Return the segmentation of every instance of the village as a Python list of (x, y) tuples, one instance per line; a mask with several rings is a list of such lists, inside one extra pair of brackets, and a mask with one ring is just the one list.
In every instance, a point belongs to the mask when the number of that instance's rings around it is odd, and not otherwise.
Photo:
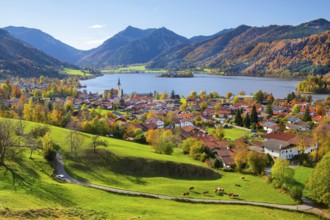
[[(30, 91), (26, 94), (24, 107), (19, 114), (23, 95), (6, 99), (4, 104), (7, 110), (7, 117), (10, 109), (17, 113), (10, 116), (16, 118), (20, 115), (25, 119), (65, 127), (72, 130), (81, 131), (98, 135), (108, 136), (153, 145), (148, 137), (155, 130), (170, 130), (174, 138), (173, 147), (179, 147), (186, 139), (193, 138), (201, 142), (204, 148), (198, 154), (204, 154), (193, 158), (204, 161), (210, 157), (219, 160), (222, 167), (232, 169), (239, 166), (239, 156), (248, 150), (267, 155), (273, 159), (278, 158), (291, 160), (295, 162), (307, 163), (318, 155), (313, 155), (318, 147), (317, 135), (314, 134), (316, 130), (327, 135), (330, 130), (329, 124), (319, 123), (330, 115), (329, 104), (329, 100), (318, 101), (313, 103), (311, 99), (299, 96), (295, 97), (294, 92), (283, 99), (274, 99), (271, 94), (259, 91), (253, 95), (246, 95), (242, 92), (235, 96), (228, 92), (225, 97), (220, 97), (215, 91), (208, 94), (202, 90), (199, 94), (193, 90), (189, 96), (183, 98), (173, 92), (169, 95), (165, 93), (143, 94), (134, 93), (130, 95), (123, 94), (119, 78), (118, 80), (117, 89), (110, 89), (101, 94), (73, 91), (72, 96), (62, 97), (47, 97), (37, 98), (35, 94), (41, 94), (43, 89), (50, 88), (49, 84), (43, 82), (35, 84), (33, 88), (17, 86), (15, 90)], [(224, 134), (226, 130), (237, 132), (243, 131), (242, 135), (227, 138)], [(27, 109), (29, 104), (31, 109), (36, 108), (40, 111), (29, 113)], [(52, 123), (52, 116), (56, 117), (56, 123)], [(28, 99), (34, 100), (28, 104)], [(44, 110), (46, 115), (41, 114)]]

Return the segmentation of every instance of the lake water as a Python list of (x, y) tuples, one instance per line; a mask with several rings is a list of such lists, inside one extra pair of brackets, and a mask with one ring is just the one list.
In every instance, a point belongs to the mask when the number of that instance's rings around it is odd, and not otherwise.
[(196, 76), (192, 78), (165, 78), (155, 77), (160, 74), (152, 73), (121, 73), (119, 74), (108, 74), (92, 79), (81, 81), (81, 84), (87, 86), (86, 90), (93, 93), (98, 92), (99, 94), (103, 93), (105, 89), (117, 88), (118, 77), (120, 79), (122, 88), (125, 94), (129, 94), (133, 92), (142, 93), (148, 93), (156, 91), (160, 92), (166, 92), (169, 94), (173, 89), (177, 95), (178, 94), (186, 96), (193, 90), (198, 92), (204, 90), (208, 93), (212, 91), (216, 91), (223, 96), (228, 92), (232, 92), (234, 94), (244, 91), (248, 94), (254, 93), (260, 89), (269, 93), (272, 93), (275, 98), (284, 98), (289, 93), (294, 92), (299, 80), (295, 80), (274, 78), (254, 77), (232, 76), (218, 76), (203, 74), (193, 74)]

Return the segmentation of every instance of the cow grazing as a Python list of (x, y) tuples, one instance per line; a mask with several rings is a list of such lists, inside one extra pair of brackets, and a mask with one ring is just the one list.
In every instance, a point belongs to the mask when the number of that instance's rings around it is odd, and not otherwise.
[(209, 191), (205, 191), (204, 190), (203, 195), (208, 195), (209, 193)]
[(184, 191), (183, 196), (189, 196), (189, 192), (185, 192)]
[(234, 193), (228, 193), (229, 198), (230, 197), (233, 196)]
[(224, 192), (224, 189), (219, 187), (218, 186), (215, 190), (214, 188), (214, 192), (217, 193)]
[(245, 180), (245, 176), (243, 176), (239, 177), (243, 180)]
[(189, 191), (194, 190), (194, 186), (193, 186), (189, 188)]
[(242, 186), (239, 184), (235, 184), (235, 186), (240, 187)]
[(239, 196), (239, 194), (233, 194), (234, 199), (235, 198), (238, 198)]

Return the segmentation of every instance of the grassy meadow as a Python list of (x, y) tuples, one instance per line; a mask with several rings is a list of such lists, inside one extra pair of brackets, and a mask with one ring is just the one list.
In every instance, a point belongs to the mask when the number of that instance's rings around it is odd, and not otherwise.
[[(296, 204), (287, 194), (281, 193), (275, 190), (271, 185), (266, 183), (261, 177), (246, 175), (246, 181), (240, 179), (241, 174), (228, 172), (217, 171), (221, 176), (221, 178), (208, 178), (196, 176), (180, 178), (181, 177), (169, 177), (166, 173), (163, 175), (156, 175), (152, 172), (148, 172), (156, 167), (160, 167), (165, 163), (172, 163), (196, 165), (206, 168), (207, 165), (199, 161), (194, 160), (183, 154), (182, 150), (177, 147), (172, 155), (163, 155), (155, 153), (150, 146), (109, 138), (103, 138), (108, 142), (108, 147), (97, 147), (98, 153), (93, 156), (88, 145), (90, 135), (85, 134), (85, 141), (80, 145), (78, 161), (73, 161), (67, 139), (69, 130), (57, 127), (50, 126), (53, 141), (60, 146), (60, 151), (63, 156), (66, 168), (73, 177), (88, 182), (118, 188), (144, 192), (156, 193), (181, 197), (183, 192), (186, 192), (190, 186), (194, 186), (196, 190), (191, 193), (191, 197), (195, 198), (216, 199), (230, 199), (227, 195), (217, 196), (212, 192), (215, 187), (223, 187), (227, 193), (238, 193), (241, 200), (283, 204)], [(143, 169), (143, 173), (136, 170), (138, 174), (134, 174), (126, 170), (132, 170), (136, 166)], [(27, 122), (27, 130), (38, 125), (37, 123)], [(209, 195), (203, 196), (202, 191), (210, 191)], [(241, 185), (241, 187), (235, 187), (236, 183)], [(93, 159), (89, 158), (92, 154)], [(167, 168), (165, 164), (163, 169)], [(116, 161), (118, 161), (119, 167)]]
[(61, 183), (53, 179), (53, 170), (49, 164), (42, 158), (41, 152), (37, 152), (33, 155), (33, 159), (29, 159), (29, 152), (27, 151), (21, 154), (14, 160), (7, 161), (6, 166), (0, 167), (0, 219), (138, 219), (194, 219), (202, 217), (207, 218), (242, 219), (319, 219), (315, 216), (305, 214), (280, 210), (249, 206), (204, 204), (191, 204), (165, 200), (136, 197), (123, 196), (109, 193), (99, 190), (84, 187), (67, 183)]
[(64, 74), (71, 75), (86, 76), (90, 76), (91, 74), (89, 72), (80, 70), (71, 69), (65, 68), (64, 70)]

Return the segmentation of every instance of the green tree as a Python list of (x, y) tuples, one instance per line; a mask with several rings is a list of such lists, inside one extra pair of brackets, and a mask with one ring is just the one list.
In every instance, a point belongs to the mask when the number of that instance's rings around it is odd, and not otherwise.
[(253, 97), (256, 101), (257, 103), (261, 103), (264, 99), (264, 95), (262, 91), (260, 90), (258, 90), (254, 95)]
[(271, 176), (273, 184), (275, 188), (285, 188), (289, 186), (293, 181), (294, 174), (294, 170), (293, 169), (289, 167), (289, 161), (285, 160), (281, 160), (280, 158), (277, 158), (271, 170)]
[(237, 126), (243, 126), (243, 120), (241, 115), (241, 111), (238, 109), (236, 112), (235, 116), (235, 120), (234, 121)]
[(195, 142), (199, 141), (198, 140), (194, 138), (190, 137), (191, 138), (185, 139), (186, 140), (182, 141), (181, 146), (182, 149), (184, 154), (189, 154), (190, 152), (190, 147), (195, 144)]
[(250, 128), (251, 124), (250, 117), (251, 116), (247, 113), (244, 119), (243, 124), (244, 122), (244, 127), (249, 128)]
[(303, 118), (303, 120), (307, 122), (312, 120), (311, 119), (310, 109), (309, 105), (307, 105)]
[(256, 110), (256, 106), (254, 105), (253, 105), (251, 114), (250, 119), (252, 120), (250, 120), (252, 124), (254, 124), (258, 123), (259, 119), (258, 118), (258, 114)]
[(267, 114), (271, 117), (273, 115), (273, 111), (272, 106), (271, 104), (267, 104), (265, 112), (267, 113), (265, 114)]
[(250, 171), (258, 175), (260, 175), (264, 173), (264, 170), (266, 166), (266, 159), (264, 154), (259, 154), (253, 151), (249, 151), (247, 155), (247, 163), (249, 167)]
[(308, 197), (309, 197), (316, 201), (320, 203), (326, 204), (329, 208), (330, 204), (330, 153), (327, 153), (318, 163), (306, 182), (306, 188), (308, 192)]
[(201, 141), (196, 141), (190, 148), (189, 154), (190, 156), (191, 157), (196, 160), (201, 160), (201, 157), (204, 151), (204, 147)]
[(296, 104), (296, 105), (293, 106), (291, 112), (292, 115), (297, 115), (300, 111), (300, 106)]

